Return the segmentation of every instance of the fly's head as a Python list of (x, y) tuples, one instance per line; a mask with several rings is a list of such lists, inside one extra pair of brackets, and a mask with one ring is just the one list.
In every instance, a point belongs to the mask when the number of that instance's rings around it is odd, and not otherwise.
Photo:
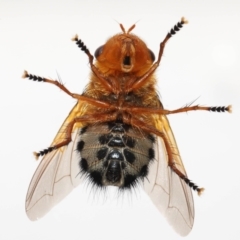
[(143, 69), (147, 69), (151, 66), (155, 59), (154, 53), (149, 49), (148, 49), (146, 44), (137, 36), (131, 33), (131, 30), (136, 26), (134, 25), (126, 32), (123, 26), (120, 24), (121, 30), (122, 28), (123, 33), (118, 34), (109, 39), (106, 43), (98, 48), (95, 52), (95, 56), (97, 60), (97, 63), (99, 67), (105, 68), (125, 73), (137, 72)]

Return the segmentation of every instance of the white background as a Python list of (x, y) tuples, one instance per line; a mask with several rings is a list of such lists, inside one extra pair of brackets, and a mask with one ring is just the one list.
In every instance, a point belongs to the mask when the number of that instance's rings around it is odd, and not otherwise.
[(182, 30), (169, 41), (157, 75), (161, 99), (166, 109), (178, 108), (198, 98), (196, 103), (209, 106), (233, 104), (233, 114), (224, 113), (194, 112), (169, 117), (189, 177), (207, 189), (200, 199), (194, 192), (196, 216), (194, 227), (186, 239), (239, 239), (240, 190), (239, 161), (240, 85), (239, 81), (240, 45), (239, 25), (240, 21), (240, 1), (234, 0), (157, 1), (149, 0), (138, 1), (126, 0), (57, 1), (50, 0), (46, 1), (0, 0), (0, 108), (1, 112), (0, 191), (0, 239), (7, 240), (92, 239), (127, 239), (180, 239), (140, 189), (130, 196), (106, 201), (102, 194), (95, 196), (86, 185), (76, 189), (47, 215), (37, 222), (32, 222), (26, 217), (24, 206), (26, 192), (32, 176), (38, 164), (34, 159), (32, 152), (47, 147), (51, 142), (75, 101), (52, 85), (20, 79), (24, 69), (32, 73), (46, 77), (56, 78), (58, 72), (66, 86), (73, 92), (81, 93), (88, 81), (90, 71), (87, 58), (70, 39), (77, 33), (93, 53), (107, 38), (121, 31), (118, 23), (123, 23), (126, 29), (137, 22), (136, 27), (133, 32), (144, 40), (157, 56), (159, 44), (173, 25), (184, 15), (190, 22)]

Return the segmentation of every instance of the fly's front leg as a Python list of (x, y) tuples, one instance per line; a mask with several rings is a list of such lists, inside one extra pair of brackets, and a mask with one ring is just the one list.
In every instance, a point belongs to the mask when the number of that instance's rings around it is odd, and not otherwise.
[(117, 113), (109, 113), (109, 114), (102, 115), (104, 114), (97, 114), (87, 115), (79, 117), (74, 118), (74, 120), (68, 123), (67, 127), (66, 125), (65, 135), (65, 139), (61, 142), (47, 148), (43, 150), (38, 152), (33, 152), (37, 160), (39, 158), (37, 157), (43, 156), (51, 152), (60, 148), (68, 145), (72, 140), (71, 135), (72, 135), (72, 131), (75, 124), (76, 123), (87, 123), (85, 124), (92, 123), (98, 123), (112, 121), (116, 120), (117, 116)]
[(155, 71), (158, 66), (159, 66), (164, 50), (166, 44), (171, 37), (178, 31), (183, 27), (183, 25), (188, 23), (188, 21), (183, 17), (182, 17), (180, 22), (177, 23), (169, 32), (166, 36), (164, 40), (160, 43), (160, 48), (157, 61), (153, 64), (149, 70), (139, 79), (133, 83), (129, 86), (127, 86), (127, 92), (132, 92), (130, 91), (136, 90), (140, 88), (148, 81), (148, 77), (152, 75)]
[(94, 58), (90, 52), (87, 47), (82, 40), (78, 38), (78, 35), (76, 35), (71, 39), (76, 42), (77, 46), (87, 55), (89, 59), (89, 63), (92, 71), (101, 83), (103, 87), (107, 90), (116, 94), (118, 94), (120, 90), (120, 89), (118, 86), (117, 88), (109, 82), (96, 66), (93, 64), (93, 60)]

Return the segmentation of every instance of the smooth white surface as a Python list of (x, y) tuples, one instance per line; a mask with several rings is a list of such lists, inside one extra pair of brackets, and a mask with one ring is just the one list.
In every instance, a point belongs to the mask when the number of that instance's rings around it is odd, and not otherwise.
[(31, 73), (55, 79), (58, 72), (66, 86), (73, 92), (81, 93), (88, 81), (89, 71), (88, 59), (70, 39), (77, 33), (92, 52), (114, 34), (121, 31), (117, 22), (122, 23), (127, 28), (137, 22), (136, 27), (133, 32), (144, 40), (157, 56), (160, 43), (170, 29), (184, 15), (190, 22), (168, 42), (157, 76), (161, 98), (166, 109), (172, 109), (180, 107), (198, 98), (196, 103), (206, 105), (233, 105), (233, 114), (223, 113), (194, 112), (169, 117), (188, 175), (195, 182), (207, 189), (202, 197), (194, 196), (196, 216), (194, 227), (187, 239), (239, 239), (240, 231), (238, 218), (240, 213), (239, 141), (240, 101), (239, 65), (240, 61), (240, 41), (239, 24), (240, 1), (190, 1), (186, 0), (178, 1), (132, 1), (128, 0), (76, 1), (14, 1), (0, 0), (0, 98), (1, 120), (0, 183), (1, 194), (0, 203), (0, 218), (1, 224), (0, 239), (8, 240), (51, 239), (82, 239), (86, 240), (99, 239), (182, 239), (172, 229), (141, 190), (136, 191), (119, 198), (112, 196), (109, 201), (105, 195), (90, 189), (87, 185), (78, 188), (42, 219), (33, 223), (26, 217), (24, 206), (26, 192), (32, 176), (38, 164), (34, 159), (32, 152), (47, 147), (51, 142), (75, 101), (53, 86), (21, 79), (24, 68)]

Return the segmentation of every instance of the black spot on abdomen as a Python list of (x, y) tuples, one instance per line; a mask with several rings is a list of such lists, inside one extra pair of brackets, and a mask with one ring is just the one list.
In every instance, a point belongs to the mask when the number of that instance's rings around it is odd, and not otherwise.
[(81, 141), (78, 142), (77, 146), (77, 150), (81, 152), (84, 147), (85, 143), (82, 139)]
[(145, 165), (141, 168), (140, 172), (140, 176), (143, 177), (147, 176), (148, 172), (148, 167), (149, 166)]
[(135, 185), (136, 181), (136, 176), (128, 174), (127, 174), (124, 179), (124, 186), (122, 187), (126, 188), (130, 188)]
[(125, 135), (124, 137), (123, 135), (124, 144), (125, 142), (126, 146), (128, 146), (130, 148), (134, 148), (136, 141), (131, 137)]
[(149, 160), (153, 160), (155, 156), (155, 153), (153, 149), (151, 147), (148, 151)]
[(103, 145), (108, 143), (109, 141), (112, 137), (112, 135), (110, 134), (104, 134), (100, 136), (98, 140), (99, 140), (99, 143)]
[(86, 159), (84, 158), (83, 157), (80, 161), (80, 166), (82, 170), (86, 172), (88, 169), (88, 163)]
[(107, 154), (108, 150), (108, 148), (101, 148), (101, 149), (97, 151), (97, 156), (98, 160), (100, 160), (104, 159)]
[(90, 172), (89, 176), (93, 183), (97, 185), (98, 186), (102, 186), (102, 173), (98, 171), (92, 171), (94, 172)]
[(128, 149), (124, 149), (124, 155), (126, 159), (129, 163), (133, 163), (134, 162), (136, 158), (134, 154), (130, 151)]

